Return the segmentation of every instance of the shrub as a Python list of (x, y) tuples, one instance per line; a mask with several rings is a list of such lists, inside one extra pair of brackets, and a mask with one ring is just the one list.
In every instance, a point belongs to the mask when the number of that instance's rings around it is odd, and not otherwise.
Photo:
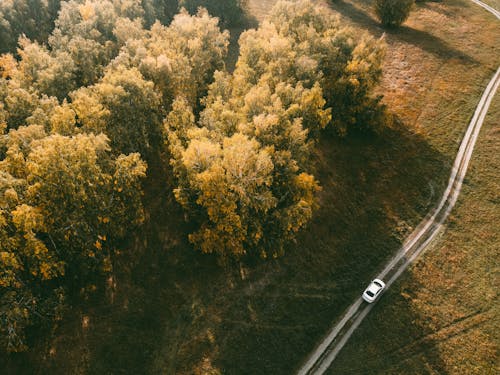
[(382, 24), (386, 27), (395, 28), (401, 25), (408, 18), (414, 3), (414, 0), (375, 0), (374, 6), (375, 8), (375, 12)]

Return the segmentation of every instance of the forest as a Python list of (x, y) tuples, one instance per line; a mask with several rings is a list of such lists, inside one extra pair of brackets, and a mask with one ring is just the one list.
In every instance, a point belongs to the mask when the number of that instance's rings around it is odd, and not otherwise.
[(226, 67), (230, 36), (226, 28), (242, 21), (242, 1), (166, 0), (9, 0), (0, 5), (0, 161), (0, 343), (4, 352), (26, 351), (30, 346), (28, 331), (60, 321), (68, 305), (100, 289), (116, 267), (115, 258), (131, 251), (131, 239), (141, 237), (143, 223), (155, 220), (143, 203), (153, 194), (148, 187), (152, 180), (165, 185), (173, 205), (181, 207), (190, 230), (185, 233), (194, 251), (216, 255), (222, 270), (243, 257), (270, 259), (285, 256), (287, 246), (307, 224), (320, 204), (316, 194), (321, 188), (310, 160), (320, 137), (348, 137), (355, 133), (376, 134), (393, 120), (373, 90), (381, 78), (384, 41), (360, 33), (340, 22), (337, 16), (323, 12), (309, 0), (278, 2), (263, 24), (242, 33), (238, 43), (239, 54), (234, 70)]
[(223, 29), (242, 18), (241, 1), (109, 0), (20, 0), (1, 3), (0, 12), (0, 177), (0, 343), (6, 351), (23, 351), (29, 347), (25, 331), (60, 320), (68, 303), (102, 288), (105, 279), (114, 272), (116, 254), (129, 251), (127, 241), (141, 234), (140, 228), (145, 220), (154, 220), (143, 206), (147, 184), (164, 184), (184, 211), (191, 230), (186, 235), (196, 251), (216, 254), (223, 268), (242, 257), (275, 258), (284, 255), (286, 246), (310, 220), (317, 205), (316, 192), (321, 189), (309, 159), (318, 139), (324, 135), (344, 137), (353, 132), (375, 132), (390, 119), (373, 90), (380, 77), (385, 44), (341, 24), (335, 16), (323, 13), (309, 1), (279, 2), (261, 26), (244, 32), (239, 39), (239, 55), (234, 71), (225, 67), (230, 32)]

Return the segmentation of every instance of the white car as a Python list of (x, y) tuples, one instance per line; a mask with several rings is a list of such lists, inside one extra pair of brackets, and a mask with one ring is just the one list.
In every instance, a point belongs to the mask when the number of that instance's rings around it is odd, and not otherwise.
[(382, 280), (378, 279), (374, 279), (370, 284), (365, 290), (363, 293), (362, 297), (366, 302), (371, 303), (375, 301), (379, 296), (385, 288), (385, 284)]

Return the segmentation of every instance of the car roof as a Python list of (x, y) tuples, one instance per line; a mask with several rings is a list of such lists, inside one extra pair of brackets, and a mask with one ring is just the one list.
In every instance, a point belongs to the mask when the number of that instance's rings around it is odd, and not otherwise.
[(373, 293), (375, 293), (382, 289), (382, 287), (377, 285), (378, 284), (374, 284), (376, 283), (372, 281), (372, 282), (367, 289), (368, 290), (372, 292)]

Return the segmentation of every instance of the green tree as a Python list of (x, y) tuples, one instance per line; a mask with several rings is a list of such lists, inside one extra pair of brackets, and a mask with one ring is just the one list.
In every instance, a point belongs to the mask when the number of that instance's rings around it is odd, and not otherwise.
[(381, 23), (386, 27), (390, 28), (394, 28), (398, 27), (407, 20), (414, 5), (414, 0), (375, 0), (374, 5), (375, 12)]

